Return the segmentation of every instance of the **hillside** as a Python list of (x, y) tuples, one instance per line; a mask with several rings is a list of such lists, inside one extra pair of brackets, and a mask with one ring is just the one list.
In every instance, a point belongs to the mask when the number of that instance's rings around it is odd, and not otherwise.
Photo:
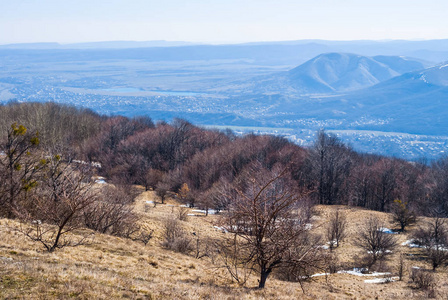
[[(246, 286), (241, 287), (231, 281), (225, 269), (221, 268), (209, 258), (196, 259), (191, 255), (186, 255), (167, 250), (161, 247), (161, 224), (165, 218), (171, 217), (178, 209), (178, 203), (171, 199), (166, 205), (158, 204), (156, 208), (145, 202), (155, 200), (153, 192), (144, 192), (136, 200), (135, 206), (147, 225), (155, 230), (154, 237), (148, 245), (107, 235), (95, 234), (91, 244), (72, 248), (67, 247), (50, 254), (42, 251), (39, 245), (31, 242), (22, 235), (12, 230), (19, 223), (4, 219), (0, 221), (0, 297), (10, 299), (66, 299), (70, 298), (89, 299), (115, 299), (119, 298), (142, 299), (294, 299), (371, 299), (375, 298), (388, 299), (425, 298), (425, 292), (413, 289), (407, 272), (403, 281), (397, 281), (385, 284), (369, 283), (364, 281), (384, 276), (359, 276), (343, 273), (314, 277), (303, 284), (304, 294), (299, 283), (286, 282), (271, 278), (264, 290), (254, 289), (256, 285), (256, 277), (251, 277)], [(347, 270), (357, 266), (356, 256), (362, 252), (353, 246), (356, 239), (357, 230), (368, 216), (375, 215), (385, 220), (389, 218), (388, 214), (347, 207), (339, 207), (348, 216), (348, 239), (336, 250), (342, 269)], [(190, 216), (188, 220), (182, 222), (188, 232), (194, 237), (219, 239), (226, 235), (213, 227), (217, 221), (217, 216)], [(405, 253), (406, 272), (414, 266), (429, 267), (425, 262), (420, 260), (415, 249), (401, 246), (389, 263), (391, 273), (395, 273), (398, 252)], [(318, 232), (323, 230), (330, 212), (338, 207), (318, 206), (313, 227)], [(446, 269), (439, 269), (436, 274), (439, 283), (437, 287), (437, 299), (448, 292)], [(399, 235), (400, 242), (406, 241), (407, 235)]]
[(417, 69), (423, 69), (424, 65), (416, 60), (412, 60), (399, 57), (370, 57), (352, 54), (342, 53), (327, 53), (322, 54), (295, 68), (289, 71), (287, 77), (294, 88), (299, 91), (304, 91), (308, 93), (325, 93), (349, 91), (363, 88), (374, 85), (406, 72), (413, 71)]

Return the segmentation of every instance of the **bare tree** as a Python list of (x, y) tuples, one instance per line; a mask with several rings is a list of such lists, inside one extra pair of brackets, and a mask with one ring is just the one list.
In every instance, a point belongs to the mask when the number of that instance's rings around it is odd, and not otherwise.
[[(162, 205), (163, 204), (165, 203), (165, 199), (168, 192), (170, 188), (169, 184), (165, 182), (158, 182), (157, 185), (156, 192), (157, 196), (159, 196), (161, 200)], [(154, 202), (156, 202), (155, 199)]]
[[(242, 250), (239, 258), (243, 266), (253, 261), (255, 270), (260, 274), (259, 288), (264, 288), (268, 276), (276, 269), (282, 266), (293, 265), (305, 267), (313, 260), (309, 258), (319, 252), (317, 244), (303, 245), (303, 237), (307, 232), (307, 224), (308, 220), (303, 218), (306, 214), (300, 214), (300, 205), (305, 195), (293, 189), (287, 171), (269, 171), (263, 168), (260, 163), (256, 163), (246, 169), (231, 190), (227, 192), (228, 197), (232, 197), (228, 211), (222, 218), (222, 226), (229, 232), (233, 233), (237, 236), (234, 240), (240, 242), (239, 246)], [(297, 251), (301, 255), (294, 255)]]
[(346, 216), (340, 210), (336, 210), (330, 215), (330, 219), (327, 228), (326, 236), (329, 241), (329, 248), (331, 251), (335, 248), (339, 247), (340, 242), (346, 237), (346, 227), (347, 223)]
[(359, 234), (359, 238), (357, 241), (357, 246), (367, 251), (368, 256), (369, 260), (367, 264), (369, 268), (373, 266), (377, 261), (381, 261), (385, 259), (397, 245), (397, 241), (396, 237), (392, 234), (387, 233), (382, 230), (383, 226), (378, 218), (372, 217), (366, 221)]
[(433, 270), (434, 270), (441, 265), (448, 262), (448, 228), (447, 223), (445, 218), (436, 217), (429, 221), (423, 226), (418, 228), (413, 235), (414, 240), (423, 247), (425, 253), (427, 257), (431, 262)]
[(317, 139), (314, 146), (309, 153), (308, 162), (310, 169), (309, 173), (313, 179), (317, 181), (317, 197), (320, 204), (337, 204), (343, 202), (344, 186), (349, 174), (352, 162), (350, 156), (351, 150), (346, 146), (334, 135), (328, 134), (323, 131), (319, 131), (317, 135)]
[(48, 158), (45, 167), (42, 171), (42, 176), (39, 187), (33, 195), (32, 205), (21, 207), (20, 216), (21, 220), (32, 226), (24, 226), (21, 231), (28, 237), (33, 240), (41, 243), (47, 251), (52, 252), (57, 249), (67, 246), (75, 246), (85, 242), (86, 236), (84, 235), (76, 241), (66, 237), (68, 232), (72, 232), (83, 227), (82, 217), (84, 210), (95, 202), (97, 198), (97, 194), (92, 189), (92, 182), (89, 181), (90, 175), (88, 166), (82, 164), (78, 164), (67, 162), (63, 162), (59, 155), (55, 155)]

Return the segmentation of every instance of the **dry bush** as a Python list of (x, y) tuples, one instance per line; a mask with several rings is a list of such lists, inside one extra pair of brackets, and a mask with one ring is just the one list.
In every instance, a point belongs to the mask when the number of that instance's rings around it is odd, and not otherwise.
[(189, 212), (188, 208), (181, 206), (180, 208), (179, 206), (178, 214), (177, 216), (178, 220), (183, 221), (188, 221), (188, 212)]
[(133, 210), (132, 204), (134, 199), (134, 196), (131, 189), (126, 186), (118, 186), (116, 187), (107, 185), (101, 189), (101, 197), (92, 205), (83, 211), (84, 223), (87, 228), (103, 233), (129, 238), (139, 231), (139, 226), (137, 225), (139, 218)]
[(188, 234), (182, 226), (179, 220), (170, 218), (165, 220), (164, 224), (163, 235), (163, 239), (162, 246), (170, 250), (186, 254), (190, 253), (193, 249), (192, 240)]
[(435, 298), (436, 290), (435, 291), (436, 286), (435, 273), (427, 270), (413, 268), (411, 272), (411, 276), (410, 277), (415, 288), (417, 289), (426, 291), (427, 293), (428, 298)]

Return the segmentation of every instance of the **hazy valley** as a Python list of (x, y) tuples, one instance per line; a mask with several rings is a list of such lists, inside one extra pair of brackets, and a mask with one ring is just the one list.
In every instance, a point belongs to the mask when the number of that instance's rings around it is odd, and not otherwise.
[(20, 44), (0, 47), (0, 100), (4, 103), (11, 100), (66, 103), (91, 108), (103, 114), (148, 115), (155, 120), (181, 117), (199, 125), (237, 128), (238, 132), (269, 132), (284, 136), (302, 145), (312, 144), (317, 130), (324, 128), (337, 134), (357, 150), (414, 159), (419, 157), (436, 158), (445, 152), (448, 137), (446, 116), (447, 108), (448, 84), (444, 60), (448, 60), (448, 42), (444, 40), (415, 42), (405, 41), (373, 42), (369, 41), (339, 42), (311, 40), (307, 41), (229, 45), (187, 45), (161, 42), (145, 43), (118, 42), (64, 45), (54, 44)]

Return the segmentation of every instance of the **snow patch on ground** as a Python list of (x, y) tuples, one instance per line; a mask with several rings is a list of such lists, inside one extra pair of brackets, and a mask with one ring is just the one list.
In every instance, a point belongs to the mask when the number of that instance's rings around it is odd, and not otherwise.
[(227, 233), (228, 232), (224, 227), (218, 226), (213, 226), (214, 228), (218, 230), (224, 232), (222, 233)]
[(388, 228), (383, 227), (378, 230), (384, 233), (391, 234), (398, 234), (398, 232), (396, 232)]
[(317, 277), (324, 276), (328, 276), (331, 274), (329, 273), (317, 273), (319, 274), (314, 274), (309, 277)]
[(339, 271), (336, 273), (341, 274), (348, 274), (358, 276), (383, 276), (391, 274), (390, 272), (381, 272), (363, 273), (363, 269), (359, 268), (355, 268), (352, 270), (345, 270)]
[[(212, 215), (217, 214), (217, 211), (212, 209), (209, 209), (208, 212), (209, 215)], [(206, 214), (206, 210), (203, 210), (195, 209), (191, 211), (196, 212), (197, 212), (201, 213)]]
[(403, 246), (407, 246), (411, 248), (422, 248), (422, 246), (415, 243), (416, 242), (412, 239), (406, 241), (401, 244)]
[(380, 278), (364, 280), (365, 283), (384, 283), (393, 282), (399, 279), (398, 277), (389, 277), (385, 278)]

